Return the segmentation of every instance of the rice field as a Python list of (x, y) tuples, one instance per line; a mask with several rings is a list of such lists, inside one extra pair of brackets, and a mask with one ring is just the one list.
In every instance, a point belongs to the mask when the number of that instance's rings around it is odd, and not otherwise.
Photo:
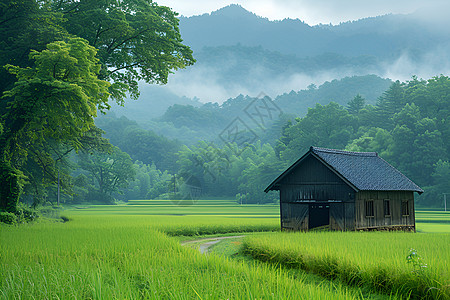
[[(0, 225), (0, 298), (5, 299), (217, 299), (350, 299), (372, 297), (344, 284), (333, 283), (321, 284), (310, 280), (308, 273), (299, 273), (275, 264), (242, 262), (226, 256), (200, 254), (197, 250), (180, 246), (180, 236), (195, 236), (238, 232), (279, 231), (279, 205), (240, 205), (224, 200), (200, 200), (195, 203), (176, 203), (160, 200), (143, 201), (132, 201), (126, 205), (108, 206), (77, 206), (62, 212), (70, 221), (65, 223), (48, 221), (16, 226)], [(430, 269), (434, 268), (439, 256), (442, 261), (437, 272), (449, 272), (443, 266), (448, 263), (448, 246), (442, 246), (449, 239), (447, 234), (420, 234), (408, 234), (411, 241), (426, 235), (434, 240), (422, 240), (423, 245), (441, 245), (443, 249), (430, 250), (417, 247)], [(301, 234), (287, 234), (275, 232), (267, 234), (262, 233), (249, 237), (246, 243), (262, 243), (266, 246), (284, 239), (284, 247), (276, 248), (277, 252), (289, 251), (294, 256), (305, 250), (295, 247)], [(363, 266), (363, 261), (384, 261), (389, 265), (391, 260), (364, 248), (354, 259), (346, 262), (350, 265)], [(327, 240), (325, 235), (315, 235), (323, 238), (316, 241), (316, 255), (341, 253), (342, 248), (322, 246), (329, 243), (338, 245), (338, 241)], [(433, 223), (418, 223), (446, 230), (448, 214), (435, 218), (431, 212), (424, 212), (423, 219), (437, 221)], [(403, 268), (409, 272), (411, 267), (404, 262), (404, 244), (401, 245), (402, 258), (394, 268)], [(384, 294), (393, 299), (399, 299), (408, 297), (393, 290)], [(366, 234), (368, 240), (372, 235), (375, 248), (379, 246), (377, 235)], [(350, 239), (352, 233), (334, 233), (339, 237)], [(374, 299), (382, 299), (386, 296), (374, 295)], [(400, 238), (394, 237), (393, 242), (400, 243)], [(378, 239), (386, 239), (381, 234)], [(429, 226), (428, 232), (434, 228)]]
[[(115, 214), (108, 207), (101, 212), (97, 206), (94, 213), (88, 209), (77, 209), (66, 212), (71, 221), (64, 223), (41, 223), (19, 226), (1, 226), (0, 265), (0, 294), (3, 299), (263, 299), (352, 299), (359, 297), (345, 288), (320, 286), (306, 283), (305, 280), (273, 266), (258, 264), (251, 265), (218, 256), (204, 256), (196, 250), (181, 246), (177, 239), (169, 237), (164, 231), (174, 232), (178, 230), (182, 232), (186, 226), (193, 228), (208, 228), (212, 231), (224, 231), (241, 229), (248, 225), (256, 231), (258, 221), (267, 223), (258, 226), (275, 228), (275, 221), (269, 218), (249, 219), (209, 216), (167, 216)], [(259, 208), (254, 209), (260, 214)]]
[(248, 237), (244, 242), (244, 252), (257, 259), (275, 264), (279, 264), (308, 271), (329, 278), (338, 279), (351, 285), (366, 286), (383, 293), (389, 293), (393, 292), (416, 299), (450, 299), (450, 234), (446, 233), (427, 234), (398, 232), (328, 232), (288, 233), (285, 232)]

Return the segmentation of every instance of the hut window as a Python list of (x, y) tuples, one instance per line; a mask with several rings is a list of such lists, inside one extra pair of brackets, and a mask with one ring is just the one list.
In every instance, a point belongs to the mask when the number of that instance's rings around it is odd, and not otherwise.
[(384, 200), (384, 214), (385, 216), (389, 216), (391, 215), (390, 204), (390, 200), (386, 200), (388, 199)]
[(402, 201), (402, 215), (405, 216), (409, 216), (409, 202), (407, 201)]
[(370, 200), (371, 201), (366, 201), (365, 204), (365, 213), (366, 217), (374, 217), (374, 201)]

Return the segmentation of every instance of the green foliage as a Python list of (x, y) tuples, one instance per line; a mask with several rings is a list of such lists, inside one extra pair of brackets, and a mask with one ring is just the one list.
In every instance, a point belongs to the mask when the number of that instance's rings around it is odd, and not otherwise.
[(202, 184), (203, 193), (208, 196), (225, 196), (235, 197), (240, 194), (237, 201), (245, 204), (254, 203), (264, 204), (277, 201), (276, 193), (264, 194), (264, 189), (279, 173), (282, 169), (283, 165), (278, 159), (273, 148), (270, 144), (262, 144), (259, 142), (254, 145), (249, 145), (241, 149), (234, 144), (219, 148), (212, 143), (199, 142), (197, 145), (189, 147), (185, 146), (178, 154), (179, 159), (177, 163), (180, 167), (180, 173), (189, 175), (199, 179)]
[(352, 99), (352, 100), (348, 102), (347, 109), (351, 115), (359, 114), (359, 113), (365, 106), (365, 99), (359, 94)]
[(447, 207), (450, 207), (450, 194), (448, 194), (450, 190), (450, 163), (447, 161), (440, 160), (433, 166), (434, 168), (432, 175), (431, 173), (432, 180), (430, 184), (425, 187), (425, 193), (419, 197), (419, 203), (423, 205), (429, 205), (435, 207), (444, 207), (444, 193), (447, 193)]
[(10, 225), (13, 225), (17, 223), (17, 217), (14, 213), (10, 212), (6, 212), (0, 211), (0, 222), (3, 223)]
[(138, 126), (136, 122), (130, 120), (125, 117), (117, 118), (113, 116), (104, 116), (96, 120), (97, 125), (107, 132), (106, 136), (112, 144), (118, 147), (123, 151), (128, 153), (133, 160), (137, 160), (149, 165), (155, 164), (158, 169), (164, 170), (168, 170), (172, 172), (176, 169), (175, 161), (176, 161), (175, 153), (179, 150), (180, 146), (178, 142), (166, 138), (157, 134), (150, 130), (145, 130)]
[(411, 265), (412, 265), (416, 273), (417, 272), (422, 272), (426, 269), (423, 268), (427, 268), (427, 264), (425, 263), (423, 259), (417, 252), (417, 250), (411, 248), (409, 251), (408, 255), (406, 257), (406, 262)]
[(16, 214), (18, 218), (19, 222), (30, 222), (35, 220), (41, 216), (43, 215), (42, 211), (37, 211), (37, 210), (27, 206), (26, 204), (20, 203), (19, 204), (17, 208), (16, 213)]
[(108, 92), (107, 93), (108, 83), (97, 78), (100, 68), (96, 54), (96, 49), (90, 46), (82, 38), (72, 38), (65, 42), (61, 41), (48, 44), (47, 49), (40, 52), (32, 51), (29, 58), (35, 62), (34, 68), (20, 68), (16, 66), (7, 65), (7, 70), (18, 78), (13, 89), (4, 93), (4, 97), (10, 99), (6, 118), (10, 121), (5, 131), (9, 148), (13, 145), (26, 153), (26, 148), (22, 145), (25, 138), (27, 142), (40, 143), (51, 138), (57, 142), (68, 141), (76, 149), (80, 148), (80, 139), (83, 133), (88, 131), (93, 124), (93, 119), (97, 114), (97, 108), (101, 110), (107, 108)]
[[(27, 59), (31, 49), (38, 51), (44, 50), (49, 43), (63, 40), (68, 36), (62, 27), (58, 25), (62, 23), (62, 15), (54, 13), (44, 8), (39, 1), (33, 0), (6, 0), (1, 2), (0, 7), (0, 29), (1, 33), (0, 38), (0, 96), (5, 91), (12, 88), (16, 79), (14, 75), (10, 74), (2, 67), (9, 64), (24, 68), (33, 66), (33, 62)], [(0, 109), (4, 114), (4, 106), (1, 104)]]
[(55, 1), (49, 0), (51, 10), (62, 13), (65, 20), (62, 25), (69, 33), (86, 39), (92, 47), (99, 49), (98, 56), (102, 65), (101, 79), (111, 81), (110, 94), (121, 103), (127, 91), (134, 97), (138, 97), (138, 81), (144, 81), (148, 83), (167, 83), (168, 75), (176, 70), (193, 64), (192, 50), (183, 44), (178, 27), (179, 23), (177, 16), (169, 7), (160, 6), (150, 0), (137, 0), (122, 2), (113, 2), (105, 0), (67, 1)]
[(0, 161), (0, 209), (4, 210), (8, 212), (15, 213), (17, 208), (18, 203), (20, 194), (22, 190), (24, 179), (23, 174), (19, 171), (11, 166), (9, 162)]
[(137, 161), (134, 164), (134, 168), (136, 171), (135, 181), (130, 180), (128, 187), (122, 190), (124, 200), (137, 199), (156, 199), (161, 195), (167, 192), (168, 188), (168, 182), (172, 179), (172, 175), (171, 175), (166, 171), (162, 172), (161, 170), (157, 169), (155, 165), (146, 165), (141, 162)]
[(90, 200), (102, 201), (108, 203), (113, 202), (112, 194), (121, 190), (121, 188), (127, 188), (129, 181), (133, 181), (136, 172), (131, 159), (129, 155), (118, 148), (114, 147), (111, 153), (103, 153), (99, 152), (87, 153), (81, 153), (79, 156), (79, 166), (88, 173), (88, 176), (92, 185), (91, 189), (86, 197)]
[(288, 142), (284, 150), (280, 154), (283, 160), (292, 163), (300, 158), (301, 153), (305, 153), (312, 145), (320, 147), (342, 149), (354, 137), (355, 133), (356, 119), (343, 107), (333, 102), (324, 106), (317, 104), (314, 108), (310, 108), (307, 115), (303, 118), (298, 118), (297, 123), (286, 129), (285, 130), (285, 138)]

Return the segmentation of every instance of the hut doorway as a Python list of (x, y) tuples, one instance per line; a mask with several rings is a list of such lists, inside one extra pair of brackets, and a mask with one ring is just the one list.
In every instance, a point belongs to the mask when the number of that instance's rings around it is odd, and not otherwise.
[(328, 225), (330, 224), (329, 209), (330, 208), (329, 204), (325, 204), (315, 203), (309, 205), (309, 229)]

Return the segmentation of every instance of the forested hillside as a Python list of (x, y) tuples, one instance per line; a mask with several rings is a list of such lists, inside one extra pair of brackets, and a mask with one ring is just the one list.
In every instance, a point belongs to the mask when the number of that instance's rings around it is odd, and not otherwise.
[[(241, 95), (228, 99), (221, 104), (215, 103), (201, 104), (193, 101), (185, 104), (176, 104), (169, 106), (161, 116), (152, 118), (148, 111), (152, 110), (154, 102), (150, 98), (140, 99), (131, 103), (127, 103), (127, 107), (132, 106), (134, 110), (113, 109), (118, 116), (123, 115), (132, 120), (136, 120), (141, 127), (172, 139), (176, 139), (186, 144), (192, 144), (200, 140), (218, 141), (220, 132), (236, 117), (246, 118), (243, 110), (258, 98)], [(339, 80), (328, 81), (317, 87), (312, 84), (306, 89), (279, 95), (272, 99), (287, 119), (305, 115), (308, 109), (317, 103), (326, 104), (332, 101), (344, 105), (352, 98), (358, 94), (365, 98), (368, 104), (375, 104), (378, 98), (390, 85), (392, 81), (388, 79), (384, 79), (374, 75), (346, 77)], [(270, 138), (261, 137), (263, 141), (271, 143), (282, 134), (278, 131)], [(249, 124), (256, 131), (255, 125)], [(159, 103), (156, 107), (162, 107)]]
[[(244, 141), (237, 139), (231, 142), (219, 134), (214, 140), (208, 139), (183, 146), (140, 128), (133, 122), (126, 119), (100, 119), (99, 126), (107, 131), (112, 143), (118, 145), (135, 159), (145, 162), (136, 162), (137, 179), (131, 180), (129, 188), (122, 190), (125, 196), (114, 195), (122, 199), (132, 196), (144, 199), (149, 194), (163, 198), (174, 195), (169, 193), (172, 185), (185, 185), (184, 180), (195, 181), (196, 186), (201, 189), (203, 196), (215, 197), (228, 196), (241, 203), (264, 203), (277, 201), (278, 195), (270, 193), (266, 194), (262, 191), (276, 176), (308, 150), (312, 146), (359, 151), (374, 151), (427, 191), (418, 200), (418, 206), (442, 206), (442, 193), (450, 188), (450, 166), (449, 161), (450, 141), (450, 77), (440, 76), (426, 80), (414, 78), (406, 82), (394, 81), (373, 104), (369, 104), (364, 96), (357, 94), (342, 104), (334, 102), (312, 105), (305, 115), (286, 115), (281, 112), (266, 129), (261, 129), (254, 125), (254, 140)], [(221, 106), (211, 106), (209, 111), (203, 108), (176, 106), (166, 112), (165, 118), (173, 117), (181, 125), (196, 128), (220, 128), (220, 116), (226, 116), (231, 123), (234, 116), (242, 116), (242, 111), (249, 102), (262, 100), (242, 97), (228, 100)], [(141, 178), (153, 178), (152, 184)], [(140, 133), (138, 140), (132, 132)], [(172, 168), (163, 167), (163, 161)], [(310, 93), (319, 92), (315, 88)]]
[[(128, 7), (112, 7), (102, 11), (93, 0), (82, 3), (49, 1), (45, 8), (34, 1), (15, 3), (0, 11), (6, 22), (0, 23), (7, 36), (1, 40), (1, 90), (3, 97), (0, 148), (0, 176), (10, 185), (3, 185), (0, 197), (2, 209), (14, 211), (19, 200), (35, 206), (50, 201), (112, 203), (119, 200), (186, 197), (186, 186), (195, 187), (200, 196), (235, 198), (238, 203), (265, 203), (277, 201), (277, 195), (262, 192), (269, 182), (312, 146), (360, 151), (375, 151), (426, 190), (417, 203), (424, 206), (439, 206), (442, 202), (442, 195), (450, 190), (450, 143), (450, 79), (445, 75), (398, 81), (367, 74), (368, 70), (379, 70), (383, 62), (393, 62), (401, 49), (414, 55), (414, 62), (419, 62), (432, 49), (446, 49), (449, 41), (425, 24), (413, 22), (413, 16), (383, 16), (335, 26), (310, 26), (297, 20), (270, 21), (256, 16), (237, 6), (231, 6), (207, 15), (181, 19), (181, 29), (187, 44), (183, 45), (178, 26), (179, 20), (169, 8), (145, 2), (132, 7), (143, 14), (131, 14)], [(115, 108), (109, 113), (111, 99), (121, 104), (139, 96), (139, 86), (142, 98), (125, 110)], [(168, 74), (195, 63), (193, 53), (198, 59), (197, 67), (177, 73), (170, 83)], [(169, 83), (167, 91), (149, 88), (144, 83)], [(216, 97), (207, 102), (200, 98), (203, 86)], [(445, 71), (448, 60), (446, 55), (433, 57)], [(286, 91), (269, 98), (266, 92), (280, 86)], [(163, 18), (169, 27), (160, 28), (148, 21)], [(18, 17), (25, 26), (15, 26), (9, 15)], [(131, 34), (143, 25), (150, 26), (139, 35)], [(110, 18), (111, 11), (124, 15), (124, 19)], [(233, 25), (244, 29), (231, 36)], [(439, 74), (431, 63), (427, 71)], [(232, 97), (222, 96), (235, 91), (240, 91)], [(254, 32), (264, 32), (264, 40)], [(89, 27), (80, 26), (89, 20)]]

